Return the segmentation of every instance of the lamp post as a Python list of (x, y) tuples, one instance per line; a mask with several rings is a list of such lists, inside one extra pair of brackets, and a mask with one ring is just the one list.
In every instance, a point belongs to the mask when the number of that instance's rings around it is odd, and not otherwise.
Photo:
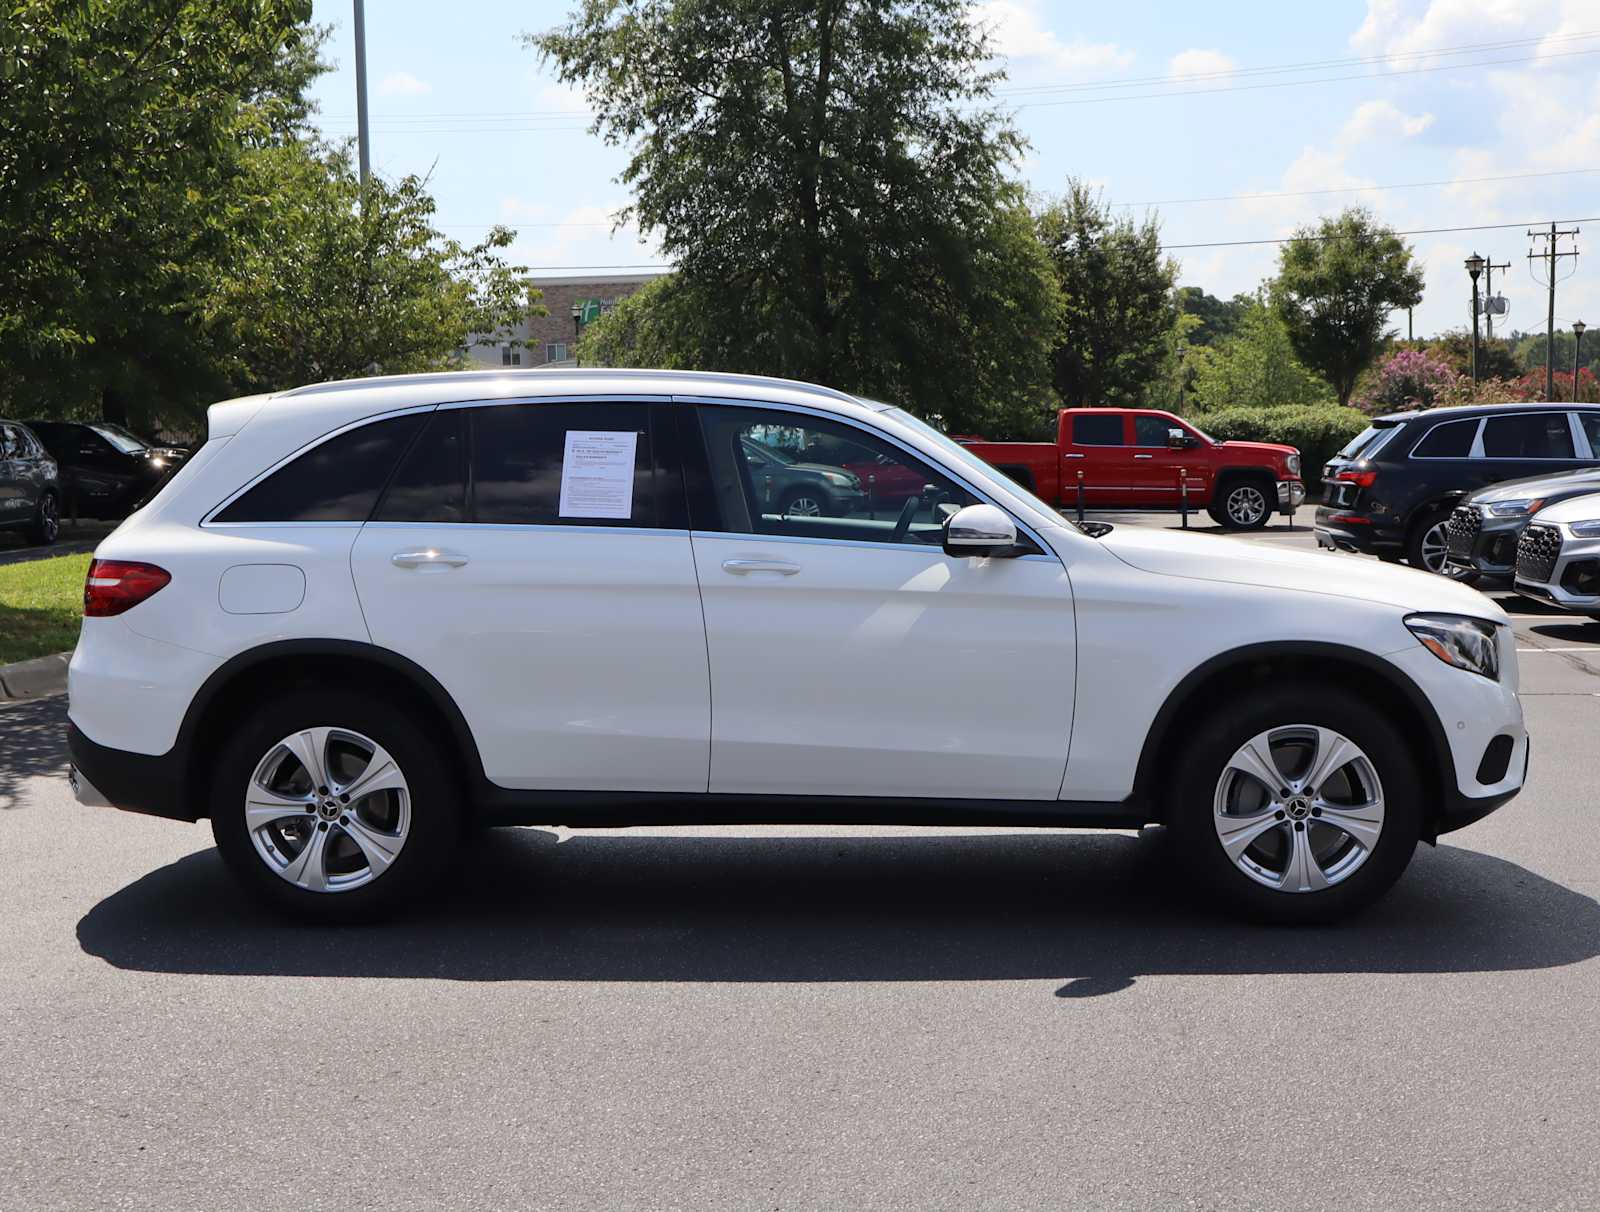
[(576, 366), (577, 360), (577, 343), (581, 335), (581, 328), (583, 308), (581, 303), (575, 302), (571, 305), (570, 312), (574, 325), (573, 361)]
[(1472, 342), (1471, 383), (1476, 386), (1478, 379), (1479, 351), (1479, 302), (1478, 281), (1485, 264), (1485, 259), (1475, 252), (1464, 262), (1472, 282)]
[(1585, 322), (1576, 319), (1572, 325), (1575, 341), (1572, 377), (1572, 391), (1571, 402), (1578, 402), (1578, 378), (1581, 361), (1580, 355), (1582, 338), (1586, 328)]

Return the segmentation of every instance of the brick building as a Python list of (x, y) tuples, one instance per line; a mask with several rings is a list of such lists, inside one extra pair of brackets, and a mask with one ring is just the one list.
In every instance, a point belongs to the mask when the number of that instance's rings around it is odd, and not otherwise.
[(583, 324), (610, 309), (615, 303), (662, 274), (653, 272), (626, 276), (581, 276), (529, 278), (529, 285), (542, 292), (542, 302), (549, 314), (526, 321), (515, 335), (522, 347), (512, 348), (509, 344), (468, 346), (469, 363), (480, 367), (513, 366), (573, 365), (575, 339)]

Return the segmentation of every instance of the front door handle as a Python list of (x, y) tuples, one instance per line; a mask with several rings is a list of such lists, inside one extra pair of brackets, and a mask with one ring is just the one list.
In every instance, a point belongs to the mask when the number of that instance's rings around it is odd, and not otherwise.
[(1081, 453), (1067, 453), (1063, 455), (1063, 459), (1080, 459), (1086, 457)]
[(1153, 454), (1144, 453), (1142, 454), (1136, 454), (1132, 457), (1136, 459), (1150, 459), (1154, 457)]
[(391, 563), (400, 568), (456, 568), (465, 565), (469, 562), (467, 555), (454, 552), (435, 549), (423, 549), (397, 552), (391, 558)]
[(779, 560), (739, 558), (724, 560), (721, 567), (727, 572), (736, 575), (747, 575), (751, 573), (768, 572), (789, 576), (796, 574), (801, 570), (799, 565)]

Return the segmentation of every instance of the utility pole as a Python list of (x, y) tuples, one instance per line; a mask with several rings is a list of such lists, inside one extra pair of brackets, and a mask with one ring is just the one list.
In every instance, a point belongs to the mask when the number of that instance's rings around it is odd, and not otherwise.
[(1493, 272), (1498, 269), (1509, 270), (1511, 263), (1494, 264), (1491, 259), (1485, 263), (1485, 311), (1486, 337), (1487, 341), (1492, 342), (1494, 338), (1493, 325), (1493, 305), (1494, 295), (1492, 281)]
[[(1556, 223), (1552, 221), (1548, 232), (1529, 230), (1527, 236), (1536, 241), (1546, 241), (1543, 251), (1532, 250), (1527, 254), (1530, 261), (1538, 260), (1546, 262), (1545, 281), (1548, 291), (1547, 332), (1546, 401), (1554, 401), (1554, 352), (1553, 347), (1555, 296), (1555, 288), (1557, 280), (1557, 263), (1561, 258), (1570, 257), (1575, 260), (1578, 254), (1575, 237), (1580, 233), (1578, 228), (1559, 230)], [(1559, 240), (1569, 237), (1573, 239), (1573, 249), (1564, 252), (1559, 249)]]
[(354, 28), (359, 156), (360, 182), (364, 196), (370, 173), (370, 148), (367, 95), (364, 8), (363, 0), (354, 0)]

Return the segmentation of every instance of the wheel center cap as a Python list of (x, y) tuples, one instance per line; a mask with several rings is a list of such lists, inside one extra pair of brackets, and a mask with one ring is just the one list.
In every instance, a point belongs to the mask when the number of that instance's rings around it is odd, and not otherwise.
[(1296, 820), (1305, 820), (1310, 814), (1310, 804), (1308, 798), (1304, 796), (1296, 796), (1288, 800), (1285, 805), (1285, 811), (1290, 818)]
[(321, 817), (330, 821), (337, 818), (340, 814), (340, 806), (333, 798), (327, 798), (318, 807), (318, 812)]

